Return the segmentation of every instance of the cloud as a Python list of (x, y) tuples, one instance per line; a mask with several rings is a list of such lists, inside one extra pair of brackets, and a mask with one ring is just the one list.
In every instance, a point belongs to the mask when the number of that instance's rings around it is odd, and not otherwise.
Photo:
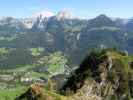
[(32, 17), (33, 15), (33, 17), (37, 17), (41, 15), (43, 16), (41, 17), (50, 17), (55, 15), (53, 12), (45, 10), (43, 10), (33, 13)]

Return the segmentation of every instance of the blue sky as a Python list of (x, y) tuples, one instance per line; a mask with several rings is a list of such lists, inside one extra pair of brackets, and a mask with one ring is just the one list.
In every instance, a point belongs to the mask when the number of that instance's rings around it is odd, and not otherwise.
[(82, 17), (85, 18), (91, 18), (96, 16), (100, 14), (105, 14), (111, 17), (119, 17), (124, 18), (133, 17), (133, 0), (0, 0), (0, 16), (5, 16), (22, 17), (26, 17), (30, 16), (35, 13), (42, 11), (44, 11), (51, 12), (55, 14), (60, 11), (63, 10), (68, 10), (72, 12), (76, 16)]

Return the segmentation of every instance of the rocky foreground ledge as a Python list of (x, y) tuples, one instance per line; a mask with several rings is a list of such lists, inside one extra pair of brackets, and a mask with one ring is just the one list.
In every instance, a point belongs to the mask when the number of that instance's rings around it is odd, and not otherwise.
[(16, 98), (16, 100), (22, 100), (22, 98), (24, 98), (28, 100), (131, 100), (133, 97), (133, 62), (133, 56), (130, 56), (120, 51), (112, 49), (106, 49), (104, 50), (93, 50), (83, 61), (79, 67), (75, 71), (71, 73), (71, 75), (67, 80), (67, 81), (60, 90), (54, 91), (46, 91), (46, 89), (40, 84), (35, 84), (31, 85), (29, 89), (23, 94)]

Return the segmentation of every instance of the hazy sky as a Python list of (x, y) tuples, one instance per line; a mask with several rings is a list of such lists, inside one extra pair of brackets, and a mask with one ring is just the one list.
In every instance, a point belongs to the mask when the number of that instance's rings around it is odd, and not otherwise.
[(22, 17), (27, 17), (40, 12), (43, 12), (49, 15), (55, 14), (59, 11), (63, 10), (67, 10), (73, 12), (75, 16), (77, 16), (87, 18), (91, 18), (96, 16), (100, 14), (105, 14), (111, 17), (120, 17), (122, 18), (133, 17), (133, 0), (0, 0), (0, 16), (5, 16)]

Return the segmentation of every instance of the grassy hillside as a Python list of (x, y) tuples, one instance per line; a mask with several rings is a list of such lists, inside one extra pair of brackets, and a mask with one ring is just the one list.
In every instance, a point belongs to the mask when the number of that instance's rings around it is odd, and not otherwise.
[[(69, 100), (97, 100), (101, 99), (108, 100), (122, 100), (120, 99), (127, 100), (131, 100), (132, 97), (133, 99), (133, 79), (132, 74), (133, 76), (133, 68), (131, 64), (131, 63), (133, 60), (133, 56), (130, 56), (127, 54), (115, 49), (108, 49), (100, 50), (94, 49), (83, 61), (79, 67), (79, 68), (76, 69), (68, 79), (60, 91), (54, 90), (54, 86), (55, 86), (53, 82), (50, 82), (43, 87), (41, 87), (41, 89), (44, 91), (40, 92), (43, 94), (39, 97), (37, 98), (40, 100), (64, 100), (68, 99)], [(16, 94), (20, 96), (23, 94), (21, 94), (22, 92), (25, 93), (25, 91), (20, 89), (20, 90), (21, 91)], [(37, 92), (32, 92), (32, 95), (30, 96), (38, 96), (34, 94)], [(28, 89), (34, 89), (32, 86)], [(30, 97), (29, 95), (27, 98)], [(15, 92), (18, 90), (14, 91)]]

